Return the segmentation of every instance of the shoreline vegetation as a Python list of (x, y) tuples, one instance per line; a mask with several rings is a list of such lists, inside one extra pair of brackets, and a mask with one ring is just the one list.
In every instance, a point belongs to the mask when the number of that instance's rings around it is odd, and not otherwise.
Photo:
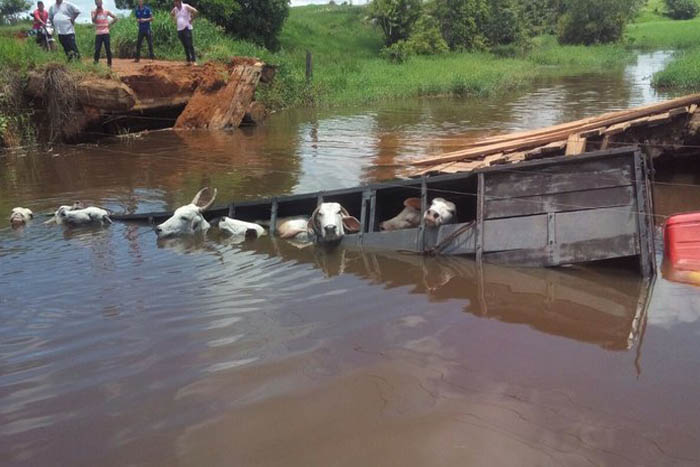
[[(195, 47), (202, 61), (226, 61), (235, 55), (255, 56), (279, 67), (274, 83), (258, 88), (258, 98), (271, 110), (297, 106), (329, 106), (359, 104), (380, 100), (432, 96), (489, 96), (522, 88), (543, 77), (599, 72), (621, 66), (635, 59), (635, 50), (672, 49), (678, 51), (675, 60), (653, 78), (654, 86), (692, 91), (700, 88), (700, 19), (674, 21), (663, 15), (663, 0), (651, 0), (627, 27), (623, 41), (608, 45), (561, 45), (553, 35), (538, 35), (521, 45), (496, 47), (489, 51), (448, 52), (437, 55), (411, 56), (398, 63), (381, 57), (384, 40), (381, 29), (370, 22), (368, 6), (320, 5), (292, 8), (279, 37), (281, 48), (276, 52), (226, 35), (223, 29), (201, 17), (195, 24)], [(31, 131), (22, 129), (30, 119), (31, 110), (23, 107), (16, 95), (28, 70), (54, 63), (64, 64), (74, 74), (110, 76), (112, 72), (102, 64), (96, 66), (86, 59), (79, 63), (66, 63), (62, 50), (49, 53), (42, 51), (32, 38), (19, 39), (16, 34), (31, 27), (28, 23), (0, 28), (0, 122), (0, 146), (28, 140)], [(184, 57), (174, 28), (167, 13), (156, 12), (153, 27), (156, 58), (182, 61)], [(134, 56), (137, 26), (134, 20), (124, 19), (111, 27), (112, 49), (115, 57), (130, 58)], [(93, 25), (76, 25), (76, 40), (84, 58), (90, 56), (94, 39)], [(308, 83), (305, 74), (306, 50), (313, 54), (313, 79)]]

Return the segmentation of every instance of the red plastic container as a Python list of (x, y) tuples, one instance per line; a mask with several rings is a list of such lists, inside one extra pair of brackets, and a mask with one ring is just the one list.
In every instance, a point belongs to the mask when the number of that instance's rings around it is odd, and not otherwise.
[(700, 274), (700, 212), (694, 212), (671, 216), (666, 222), (664, 231), (665, 253), (665, 262), (664, 269), (671, 278), (678, 280), (682, 275), (686, 279), (682, 282), (696, 282)]

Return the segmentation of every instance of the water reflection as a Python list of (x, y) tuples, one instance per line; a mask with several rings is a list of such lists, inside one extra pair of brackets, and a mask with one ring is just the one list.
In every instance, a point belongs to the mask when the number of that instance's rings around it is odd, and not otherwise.
[(267, 241), (248, 243), (244, 247), (303, 264), (311, 264), (322, 271), (328, 277), (351, 274), (388, 288), (409, 287), (412, 293), (428, 295), (430, 301), (459, 301), (464, 303), (464, 311), (478, 316), (512, 323), (525, 324), (540, 331), (598, 345), (611, 350), (628, 350), (638, 340), (640, 330), (639, 325), (645, 313), (651, 285), (632, 272), (621, 269), (589, 269), (585, 268), (553, 269), (517, 269), (488, 264), (480, 266), (470, 259), (455, 257), (427, 257), (407, 254), (373, 253), (339, 247), (331, 251), (314, 248), (297, 248), (284, 241), (272, 239)]

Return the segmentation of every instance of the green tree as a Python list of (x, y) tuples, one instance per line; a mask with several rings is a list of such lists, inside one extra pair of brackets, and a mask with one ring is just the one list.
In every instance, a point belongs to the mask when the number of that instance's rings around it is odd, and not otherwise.
[(384, 34), (386, 47), (388, 47), (401, 40), (406, 40), (409, 36), (415, 23), (421, 15), (421, 0), (373, 0), (369, 8), (371, 18), (380, 26)]
[(0, 0), (0, 24), (11, 24), (18, 20), (21, 14), (26, 11), (31, 7), (31, 3), (25, 0)]
[(558, 29), (558, 37), (560, 42), (568, 44), (590, 44), (615, 42), (621, 39), (625, 26), (637, 12), (640, 5), (640, 0), (567, 0), (564, 13), (559, 20)]
[(695, 17), (700, 10), (697, 0), (664, 0), (667, 8), (668, 16), (674, 19), (691, 19)]
[(557, 30), (557, 24), (560, 16), (565, 12), (563, 0), (517, 0), (519, 13), (523, 26), (529, 35), (555, 34)]
[(484, 28), (489, 15), (489, 8), (486, 0), (435, 0), (429, 7), (431, 14), (438, 20), (443, 37), (452, 51), (453, 50), (481, 48), (485, 46), (486, 40), (484, 33)]
[(509, 44), (521, 41), (524, 37), (524, 25), (519, 6), (516, 0), (491, 0), (489, 3), (489, 12), (483, 28), (484, 33), (490, 45), (498, 45)]
[[(237, 0), (240, 9), (234, 16), (232, 22), (225, 25), (227, 31), (232, 32), (241, 39), (246, 39), (264, 46), (271, 50), (276, 50), (280, 47), (278, 37), (283, 25), (289, 14), (289, 0)], [(210, 18), (214, 23), (219, 21), (215, 18)]]

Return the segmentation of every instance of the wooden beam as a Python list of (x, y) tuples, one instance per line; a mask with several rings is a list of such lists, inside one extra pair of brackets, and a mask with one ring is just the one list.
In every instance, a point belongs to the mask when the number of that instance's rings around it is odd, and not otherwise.
[(574, 156), (585, 152), (586, 145), (587, 139), (583, 137), (579, 134), (574, 134), (569, 136), (566, 147), (565, 154), (567, 156)]

